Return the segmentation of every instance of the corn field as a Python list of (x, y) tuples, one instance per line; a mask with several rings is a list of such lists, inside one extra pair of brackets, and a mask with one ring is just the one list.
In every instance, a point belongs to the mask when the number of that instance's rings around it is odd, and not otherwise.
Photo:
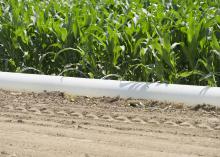
[(220, 0), (109, 0), (0, 0), (0, 70), (5, 71), (69, 76), (89, 78), (118, 79), (125, 80), (156, 82), (172, 83), (197, 85), (220, 86)]

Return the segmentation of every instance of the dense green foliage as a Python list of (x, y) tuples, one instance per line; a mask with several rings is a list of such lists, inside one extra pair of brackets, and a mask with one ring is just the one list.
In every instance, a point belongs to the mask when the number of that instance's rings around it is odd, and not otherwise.
[(50, 74), (94, 78), (106, 78), (153, 82), (157, 81), (171, 83), (220, 86), (220, 0), (0, 0), (0, 71), (9, 71)]

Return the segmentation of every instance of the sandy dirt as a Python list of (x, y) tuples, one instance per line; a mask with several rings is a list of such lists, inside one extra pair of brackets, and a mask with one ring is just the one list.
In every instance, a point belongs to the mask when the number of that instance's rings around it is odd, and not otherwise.
[(0, 90), (0, 157), (199, 157), (220, 157), (220, 109), (209, 105), (199, 105), (192, 107), (181, 104), (164, 103), (155, 101), (125, 99), (104, 97), (102, 98), (76, 97), (62, 93), (57, 92), (49, 93), (24, 93)]

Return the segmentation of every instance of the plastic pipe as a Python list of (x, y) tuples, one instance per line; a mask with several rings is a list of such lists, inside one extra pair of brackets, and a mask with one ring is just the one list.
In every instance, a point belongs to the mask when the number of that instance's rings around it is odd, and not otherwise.
[(81, 96), (85, 96), (96, 97), (105, 96), (112, 97), (119, 96), (123, 98), (134, 98), (149, 99), (153, 100), (173, 102), (178, 103), (184, 103), (189, 105), (204, 104), (208, 104), (218, 106), (220, 107), (220, 88), (218, 87), (195, 86), (187, 85), (164, 84), (156, 83), (134, 82), (126, 81), (104, 80), (96, 79), (92, 79), (78, 78), (58, 76), (39, 75), (31, 74), (10, 73), (6, 72), (0, 72), (0, 88), (4, 89), (13, 90), (31, 91), (35, 92), (50, 91), (56, 91), (65, 92), (76, 95)]

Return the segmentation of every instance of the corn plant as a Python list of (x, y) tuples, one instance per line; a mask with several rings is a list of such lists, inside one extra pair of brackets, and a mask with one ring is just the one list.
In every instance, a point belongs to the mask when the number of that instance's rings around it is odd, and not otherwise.
[(188, 0), (184, 1), (178, 0), (79, 0), (0, 0), (0, 71), (6, 71), (71, 76), (78, 77), (112, 79), (173, 83), (216, 86), (220, 86), (220, 0)]

